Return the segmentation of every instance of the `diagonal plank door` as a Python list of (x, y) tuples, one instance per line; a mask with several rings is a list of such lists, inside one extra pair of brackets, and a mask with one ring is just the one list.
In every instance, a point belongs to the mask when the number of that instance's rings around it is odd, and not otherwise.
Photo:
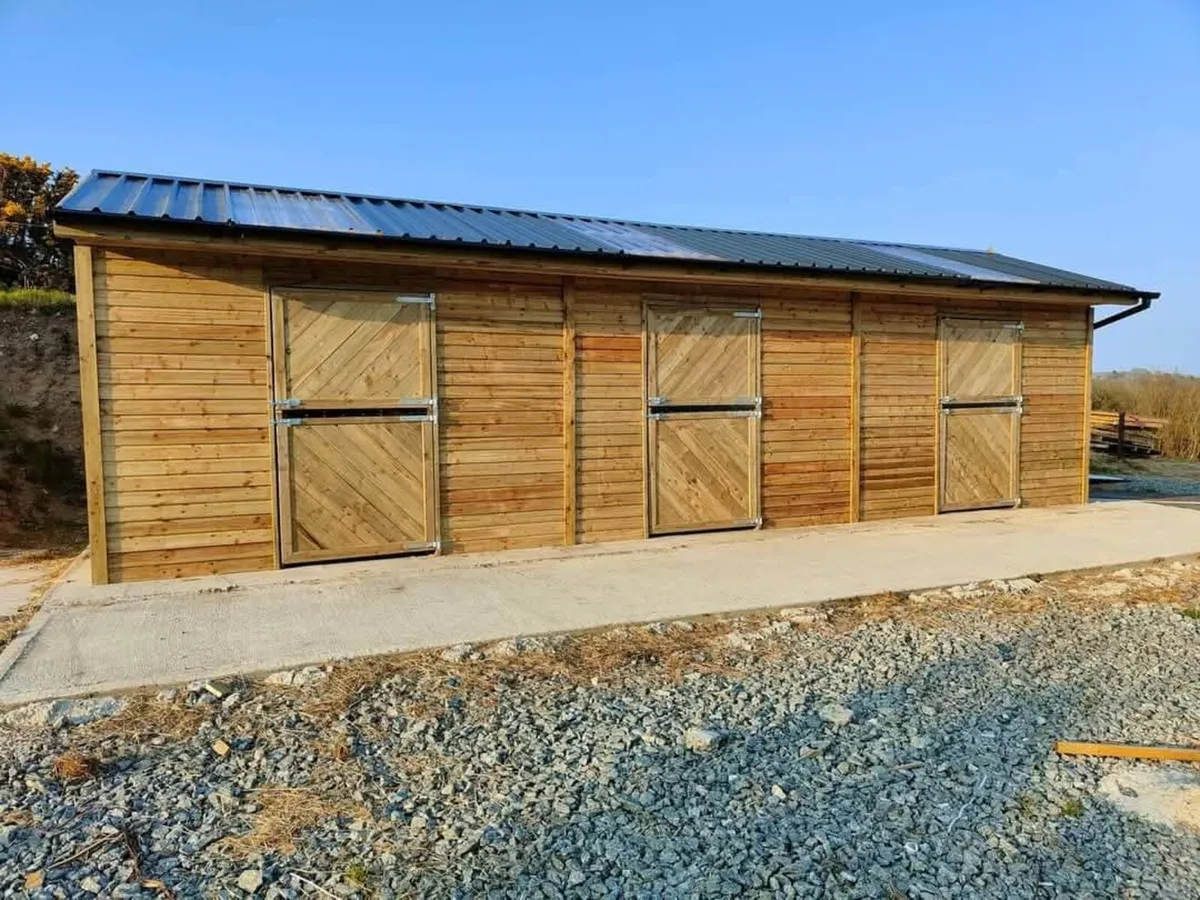
[(1022, 405), (1020, 376), (1021, 366), (1020, 323), (961, 318), (942, 318), (939, 327), (942, 381), (941, 385), (940, 482), (939, 510), (944, 512), (1018, 505), (1019, 501), (1019, 436)]
[(432, 299), (379, 291), (289, 288), (273, 290), (275, 429), (279, 474), (278, 480), (280, 558), (283, 563), (376, 556), (436, 548), (436, 415), (432, 334)]
[(654, 489), (651, 499), (652, 533), (661, 534), (726, 528), (753, 524), (756, 517), (757, 473), (754, 464), (758, 420), (743, 413), (739, 416), (726, 413), (697, 412), (668, 415), (650, 421), (648, 432), (653, 468)]
[(759, 321), (756, 317), (735, 315), (736, 310), (649, 307), (647, 311), (648, 351), (647, 394), (664, 404), (681, 405), (751, 403), (757, 394)]
[(282, 356), (275, 361), (279, 395), (297, 401), (297, 405), (313, 408), (388, 406), (432, 397), (432, 355), (430, 351), (430, 305), (389, 292), (307, 289), (275, 289), (276, 329)]
[(429, 461), (432, 457), (432, 423), (399, 418), (322, 418), (280, 430), (288, 477), (280, 489), (286, 491), (290, 514), (285, 522), (282, 545), (284, 563), (382, 555), (428, 548), (434, 538), (435, 516)]
[(1019, 411), (1014, 408), (967, 408), (946, 410), (942, 417), (943, 425), (942, 494), (940, 507), (943, 512), (1015, 505), (1017, 500), (1017, 477), (1016, 463), (1019, 439)]
[(943, 318), (940, 324), (943, 381), (942, 396), (945, 402), (977, 402), (1010, 400), (1020, 393), (1019, 383), (1020, 359), (1019, 325), (1014, 323), (967, 319)]
[(757, 309), (646, 307), (646, 388), (647, 392), (648, 530), (653, 535), (756, 525), (759, 513), (759, 322)]

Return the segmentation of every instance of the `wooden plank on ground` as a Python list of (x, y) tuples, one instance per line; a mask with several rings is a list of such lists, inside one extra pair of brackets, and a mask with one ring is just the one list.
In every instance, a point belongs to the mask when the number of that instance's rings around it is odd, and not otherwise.
[(1195, 763), (1200, 762), (1200, 747), (1187, 747), (1171, 745), (1153, 745), (1057, 740), (1054, 745), (1055, 751), (1062, 755), (1078, 755), (1191, 762)]

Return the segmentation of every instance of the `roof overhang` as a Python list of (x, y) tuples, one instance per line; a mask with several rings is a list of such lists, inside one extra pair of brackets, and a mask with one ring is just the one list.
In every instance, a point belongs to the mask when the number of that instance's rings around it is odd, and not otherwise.
[(402, 239), (280, 228), (173, 221), (166, 222), (100, 213), (87, 213), (58, 209), (53, 216), (55, 236), (87, 245), (115, 248), (167, 250), (427, 267), (451, 267), (480, 273), (634, 279), (737, 285), (794, 285), (900, 296), (965, 298), (1084, 305), (1131, 305), (1160, 296), (1157, 292), (1020, 284), (976, 278), (929, 278), (905, 274), (857, 272), (842, 274), (823, 269), (692, 259), (669, 259), (519, 247), (481, 246), (452, 241)]

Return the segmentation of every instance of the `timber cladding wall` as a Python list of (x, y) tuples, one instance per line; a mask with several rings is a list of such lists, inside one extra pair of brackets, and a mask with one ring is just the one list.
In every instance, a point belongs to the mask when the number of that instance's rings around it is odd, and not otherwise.
[(938, 319), (947, 315), (992, 316), (1023, 321), (1021, 376), (1026, 409), (1021, 419), (1019, 465), (1022, 502), (1035, 506), (1080, 502), (1085, 490), (1085, 426), (1090, 311), (1084, 306), (962, 303), (784, 287), (708, 286), (526, 275), (473, 277), (458, 270), (93, 250), (96, 363), (107, 576), (118, 581), (277, 567), (275, 481), (271, 428), (270, 286), (319, 285), (436, 292), (435, 329), (438, 417), (436, 452), (440, 538), (447, 553), (640, 539), (647, 534), (645, 303), (719, 304), (761, 309), (761, 515), (765, 527), (788, 527), (931, 514), (937, 506), (939, 427)]
[(110, 252), (97, 252), (94, 259), (96, 349), (109, 578), (118, 581), (268, 568), (274, 565), (274, 540), (266, 312), (260, 267), (200, 258), (179, 262), (156, 257), (136, 258)]

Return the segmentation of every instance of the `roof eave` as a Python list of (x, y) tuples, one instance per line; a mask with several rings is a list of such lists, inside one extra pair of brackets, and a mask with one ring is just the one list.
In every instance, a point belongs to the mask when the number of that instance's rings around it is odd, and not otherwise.
[(162, 232), (201, 232), (235, 239), (281, 237), (307, 243), (347, 243), (363, 246), (449, 249), (468, 254), (508, 253), (527, 258), (570, 259), (600, 263), (618, 261), (625, 266), (650, 268), (675, 264), (719, 272), (731, 270), (745, 272), (790, 273), (802, 278), (806, 276), (848, 280), (864, 279), (883, 283), (906, 283), (1040, 293), (1103, 297), (1098, 303), (1133, 303), (1143, 299), (1157, 299), (1161, 293), (1099, 286), (1081, 286), (1038, 283), (1016, 284), (1010, 281), (953, 276), (928, 276), (899, 272), (879, 272), (846, 268), (807, 266), (793, 264), (646, 255), (537, 247), (377, 234), (293, 228), (159, 218), (94, 211), (69, 210), (55, 207), (52, 222), (66, 225), (83, 223), (110, 228), (119, 224)]

